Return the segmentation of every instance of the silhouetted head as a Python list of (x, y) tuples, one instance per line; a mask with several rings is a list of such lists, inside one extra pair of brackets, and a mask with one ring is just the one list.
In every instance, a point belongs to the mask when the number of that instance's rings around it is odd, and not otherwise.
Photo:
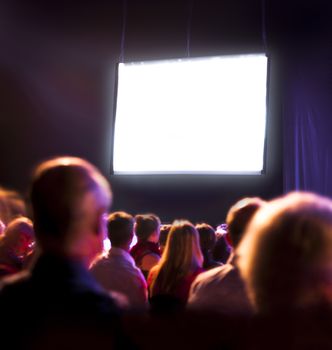
[(216, 236), (215, 231), (213, 227), (206, 223), (201, 223), (196, 225), (196, 228), (199, 234), (200, 244), (202, 252), (204, 253), (212, 251), (216, 243)]
[(109, 183), (94, 166), (81, 158), (69, 157), (59, 157), (41, 163), (34, 172), (32, 180), (30, 197), (32, 206), (34, 226), (37, 240), (42, 250), (66, 254), (81, 257), (96, 254), (98, 249), (102, 249), (102, 242), (106, 235), (106, 213), (111, 203), (111, 193)]
[(257, 197), (248, 197), (242, 199), (234, 204), (230, 209), (227, 214), (226, 221), (228, 228), (228, 237), (233, 247), (236, 248), (241, 240), (245, 232), (247, 226), (250, 221), (256, 212), (265, 202), (261, 199)]

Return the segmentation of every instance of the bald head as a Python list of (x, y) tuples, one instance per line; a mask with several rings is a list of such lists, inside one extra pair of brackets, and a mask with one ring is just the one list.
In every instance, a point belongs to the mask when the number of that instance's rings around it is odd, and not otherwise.
[(42, 163), (37, 167), (33, 175), (30, 195), (34, 220), (34, 224), (37, 240), (44, 242), (50, 239), (60, 242), (64, 242), (78, 226), (82, 230), (84, 223), (88, 224), (89, 218), (106, 212), (111, 203), (111, 191), (108, 182), (94, 166), (88, 162), (80, 158), (70, 157), (58, 157)]

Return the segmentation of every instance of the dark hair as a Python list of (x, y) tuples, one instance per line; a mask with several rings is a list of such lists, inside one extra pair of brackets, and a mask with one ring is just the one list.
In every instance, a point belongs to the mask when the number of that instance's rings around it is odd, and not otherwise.
[(199, 234), (200, 242), (201, 249), (203, 253), (212, 250), (214, 247), (216, 242), (216, 238), (215, 231), (213, 227), (206, 223), (199, 223), (201, 224), (196, 224), (196, 228)]
[(119, 212), (115, 212), (110, 214), (107, 221), (108, 235), (112, 246), (120, 246), (127, 243), (132, 240), (134, 227), (134, 217), (129, 214), (120, 210)]
[(251, 198), (244, 198), (237, 202), (232, 206), (228, 212), (226, 220), (228, 227), (228, 231), (233, 247), (237, 247), (243, 236), (247, 226), (250, 221), (256, 212), (265, 202), (261, 199), (257, 197), (253, 197)]
[(169, 233), (172, 226), (171, 224), (162, 224), (160, 228), (160, 234), (159, 241), (160, 245), (165, 246), (166, 244), (167, 238)]
[(141, 215), (136, 215), (135, 218), (136, 223), (135, 228), (135, 232), (139, 240), (148, 240), (152, 233), (159, 229), (160, 224), (160, 220), (159, 217), (153, 214), (143, 214)]

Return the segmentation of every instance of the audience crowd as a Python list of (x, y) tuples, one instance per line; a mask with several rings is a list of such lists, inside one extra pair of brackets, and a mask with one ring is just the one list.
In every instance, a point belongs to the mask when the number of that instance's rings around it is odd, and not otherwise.
[[(295, 192), (267, 201), (257, 197), (241, 198), (229, 210), (225, 219), (221, 217), (222, 226), (215, 228), (205, 222), (193, 223), (187, 220), (175, 218), (173, 223), (165, 223), (154, 213), (132, 213), (111, 210), (113, 197), (110, 185), (96, 167), (81, 158), (59, 157), (40, 163), (33, 172), (27, 201), (16, 192), (0, 188), (0, 325), (2, 332), (2, 344), (24, 349), (86, 349), (103, 347), (109, 349), (267, 349), (331, 349), (332, 343), (332, 200), (314, 193)], [(105, 253), (105, 239), (110, 240), (110, 249)], [(26, 212), (29, 205), (31, 213)]]

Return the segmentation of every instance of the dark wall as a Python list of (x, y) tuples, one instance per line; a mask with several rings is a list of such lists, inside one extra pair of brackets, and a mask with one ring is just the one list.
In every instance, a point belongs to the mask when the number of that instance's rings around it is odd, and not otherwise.
[[(25, 192), (32, 167), (41, 160), (55, 155), (66, 154), (84, 157), (99, 167), (111, 181), (115, 198), (113, 208), (126, 210), (132, 213), (151, 211), (160, 215), (163, 221), (170, 221), (178, 217), (185, 217), (195, 221), (205, 220), (215, 224), (223, 221), (228, 207), (243, 196), (260, 196), (267, 199), (282, 193), (281, 124), (280, 81), (282, 74), (277, 54), (271, 59), (270, 100), (268, 118), (267, 166), (264, 176), (152, 176), (120, 177), (110, 176), (113, 93), (115, 65), (121, 54), (127, 61), (139, 59), (178, 57), (187, 56), (188, 50), (191, 56), (211, 55), (232, 52), (251, 52), (264, 49), (262, 28), (266, 19), (268, 36), (276, 42), (281, 41), (275, 21), (283, 20), (271, 18), (272, 9), (270, 1), (265, 18), (262, 14), (262, 1), (254, 0), (138, 1), (82, 1), (77, 6), (67, 1), (7, 1), (1, 2), (0, 73), (0, 141), (1, 159), (0, 184)], [(126, 13), (126, 33), (122, 35), (124, 9)]]

